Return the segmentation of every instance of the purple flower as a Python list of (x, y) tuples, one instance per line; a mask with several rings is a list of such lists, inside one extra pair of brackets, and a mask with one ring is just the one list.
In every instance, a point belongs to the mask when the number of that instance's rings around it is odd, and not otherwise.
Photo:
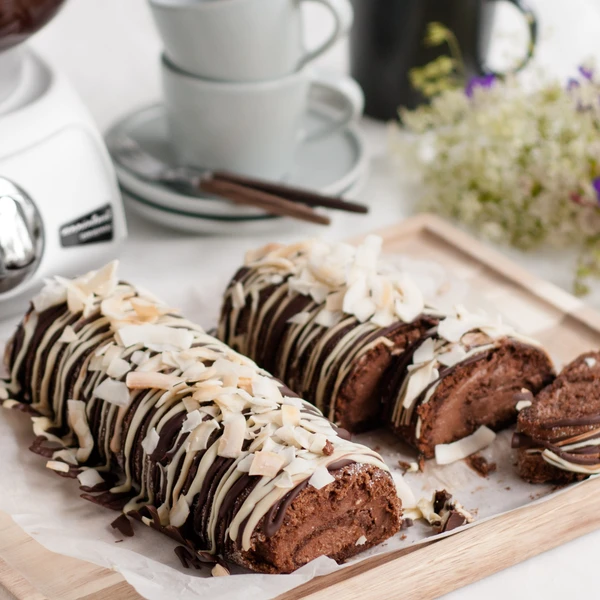
[(600, 201), (600, 177), (596, 177), (593, 181), (592, 184), (596, 193), (596, 196), (599, 203)]
[(593, 76), (593, 71), (592, 69), (582, 65), (578, 67), (579, 73), (586, 79), (591, 81)]
[(570, 78), (567, 83), (567, 91), (572, 91), (572, 90), (580, 87), (580, 82), (574, 78)]
[(472, 98), (476, 88), (481, 88), (488, 89), (492, 87), (496, 79), (496, 76), (492, 74), (487, 74), (485, 75), (472, 77), (467, 84), (465, 88), (465, 93), (467, 97)]

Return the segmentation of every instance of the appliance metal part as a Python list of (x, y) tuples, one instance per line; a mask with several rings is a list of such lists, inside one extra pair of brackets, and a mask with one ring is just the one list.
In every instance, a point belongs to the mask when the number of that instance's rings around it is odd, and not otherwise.
[(39, 264), (43, 255), (44, 237), (42, 221), (40, 214), (35, 204), (25, 191), (6, 178), (0, 177), (0, 296), (14, 289), (34, 274)]

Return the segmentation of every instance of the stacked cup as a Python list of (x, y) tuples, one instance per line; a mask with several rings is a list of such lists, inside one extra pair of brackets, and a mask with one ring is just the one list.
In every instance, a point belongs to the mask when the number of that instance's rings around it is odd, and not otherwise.
[[(165, 47), (162, 62), (164, 96), (173, 147), (181, 164), (211, 169), (221, 169), (257, 177), (282, 179), (291, 171), (297, 146), (304, 142), (331, 134), (361, 115), (364, 103), (362, 92), (357, 84), (348, 76), (327, 74), (313, 70), (309, 63), (349, 31), (352, 23), (352, 9), (348, 0), (150, 0), (154, 17)], [(322, 3), (332, 12), (335, 24), (332, 34), (318, 48), (306, 51), (303, 42), (302, 4), (308, 1)], [(303, 127), (304, 117), (315, 98), (336, 113), (310, 131)]]

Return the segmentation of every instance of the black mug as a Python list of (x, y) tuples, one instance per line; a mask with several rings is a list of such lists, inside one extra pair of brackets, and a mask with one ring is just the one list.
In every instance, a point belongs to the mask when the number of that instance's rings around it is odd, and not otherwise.
[[(439, 22), (452, 32), (458, 44), (466, 78), (493, 73), (484, 65), (489, 46), (496, 2), (501, 0), (352, 0), (355, 15), (354, 24), (350, 37), (351, 74), (363, 88), (365, 95), (365, 113), (375, 118), (385, 120), (397, 117), (399, 106), (413, 108), (426, 100), (411, 84), (409, 73), (414, 67), (421, 67), (431, 62), (443, 53), (448, 53), (448, 48), (443, 46), (428, 47), (423, 43), (429, 23)], [(527, 20), (530, 34), (530, 44), (524, 57), (513, 71), (523, 68), (532, 57), (537, 37), (537, 22), (534, 14), (519, 0), (507, 0), (519, 8)]]

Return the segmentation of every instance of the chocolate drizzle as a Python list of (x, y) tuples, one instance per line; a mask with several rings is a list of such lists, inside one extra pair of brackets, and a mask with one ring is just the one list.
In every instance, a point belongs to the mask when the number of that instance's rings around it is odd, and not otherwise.
[[(346, 432), (329, 423), (318, 409), (299, 399), (290, 389), (272, 385), (272, 378), (249, 361), (180, 316), (164, 312), (143, 330), (142, 340), (124, 347), (122, 323), (147, 324), (134, 315), (136, 290), (119, 283), (120, 287), (104, 306), (104, 297), (91, 292), (85, 314), (70, 311), (64, 303), (38, 314), (32, 310), (18, 328), (10, 347), (11, 389), (19, 390), (16, 400), (42, 417), (35, 422), (36, 430), (45, 432), (33, 441), (31, 450), (49, 459), (59, 450), (66, 450), (81, 463), (58, 475), (74, 478), (84, 469), (96, 469), (103, 481), (93, 486), (81, 486), (81, 497), (96, 504), (122, 513), (111, 525), (125, 536), (134, 533), (128, 515), (171, 537), (181, 545), (177, 556), (189, 565), (221, 560), (218, 556), (234, 556), (241, 565), (257, 537), (247, 524), (267, 522), (268, 538), (278, 532), (292, 501), (307, 487), (314, 471), (322, 464), (334, 471), (353, 462), (343, 458), (350, 455), (362, 464), (386, 470), (378, 455), (364, 446), (343, 441)], [(265, 426), (257, 417), (265, 414), (265, 402), (271, 418), (270, 424), (281, 423), (284, 403), (297, 407), (301, 421), (293, 427), (302, 429), (310, 445), (318, 432), (325, 437), (325, 447), (312, 453), (268, 429), (277, 448), (293, 446), (294, 452), (287, 452), (283, 466), (306, 453), (303, 481), (287, 493), (272, 482), (279, 475), (251, 475), (238, 466), (248, 457), (253, 465), (266, 438), (260, 435)], [(241, 451), (228, 449), (226, 418), (244, 416)], [(144, 338), (148, 331), (166, 336), (166, 347), (169, 340), (181, 340), (181, 350), (150, 351)], [(174, 384), (168, 387), (147, 388), (130, 380), (128, 372), (148, 373), (150, 385), (172, 374)], [(128, 394), (111, 402), (98, 388), (105, 383)], [(131, 311), (129, 320), (110, 320), (118, 308)], [(212, 372), (210, 382), (184, 374)], [(183, 329), (185, 336), (166, 334), (165, 328)], [(113, 363), (120, 374), (113, 377), (108, 374)], [(254, 396), (254, 384), (267, 390)], [(237, 528), (236, 540), (231, 540), (231, 527)], [(264, 503), (265, 494), (273, 499), (270, 507)], [(132, 358), (134, 352), (142, 354), (140, 361)]]

